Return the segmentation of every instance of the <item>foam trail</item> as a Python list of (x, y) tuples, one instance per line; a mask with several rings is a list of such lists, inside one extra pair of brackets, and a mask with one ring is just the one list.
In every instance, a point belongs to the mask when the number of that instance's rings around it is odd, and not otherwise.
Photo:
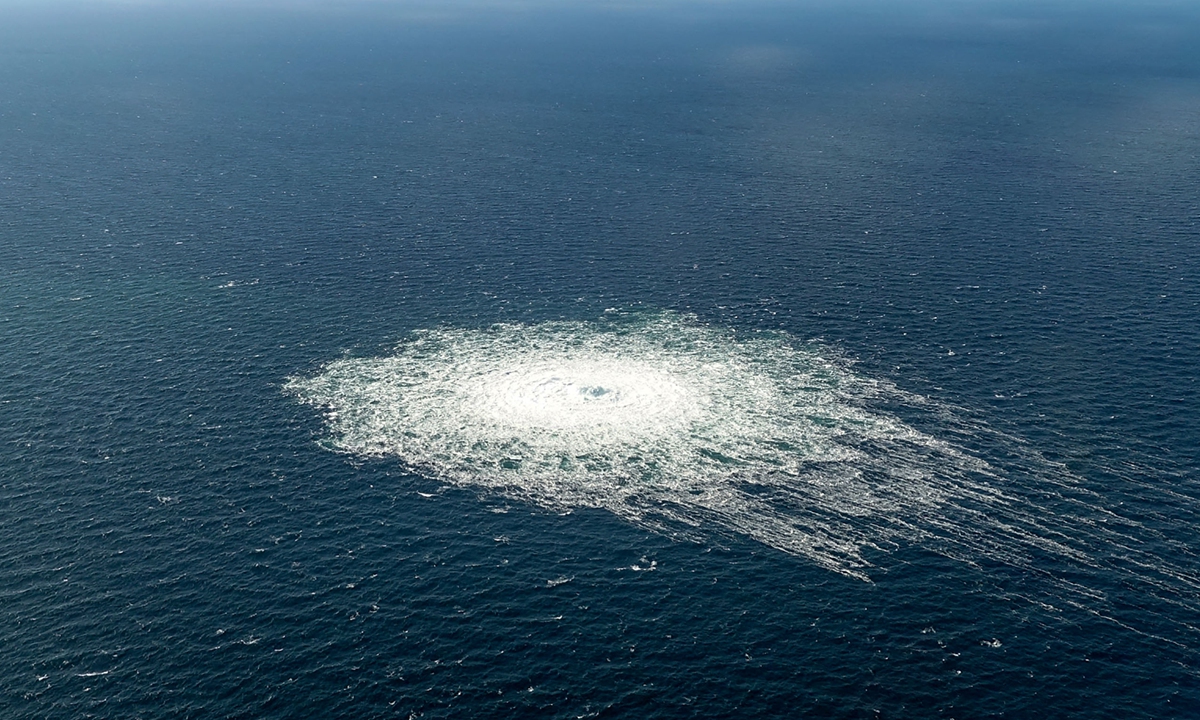
[[(1102, 565), (1153, 583), (1156, 595), (1180, 604), (1194, 616), (1200, 581), (1193, 570), (1173, 566), (1148, 549), (1137, 523), (1094, 520), (1108, 511), (1062, 470), (981, 426), (972, 425), (944, 406), (855, 372), (820, 347), (777, 332), (742, 335), (701, 324), (692, 318), (667, 313), (594, 323), (574, 322), (495, 326), (481, 331), (449, 328), (419, 331), (387, 357), (334, 360), (313, 377), (290, 379), (286, 390), (325, 410), (333, 448), (358, 455), (397, 458), (414, 472), (557, 510), (598, 507), (656, 531), (701, 538), (716, 533), (742, 535), (848, 576), (869, 580), (872, 558), (913, 543), (972, 564), (991, 560), (1049, 577), (1044, 560), (1079, 568)], [(942, 437), (978, 438), (984, 434), (1029, 466), (1038, 488), (1014, 486), (1010, 475), (957, 446), (906, 423), (887, 407), (934, 419)], [(1067, 605), (1102, 602), (1101, 592), (1051, 578)], [(1037, 504), (1043, 500), (1071, 516), (1055, 517)]]

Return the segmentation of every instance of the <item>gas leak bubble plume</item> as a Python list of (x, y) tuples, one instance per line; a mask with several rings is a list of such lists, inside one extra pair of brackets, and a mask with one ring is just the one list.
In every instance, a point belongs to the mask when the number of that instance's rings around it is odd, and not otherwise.
[[(584, 322), (496, 325), (486, 329), (435, 329), (416, 332), (386, 357), (331, 361), (315, 377), (290, 379), (285, 390), (325, 410), (331, 448), (358, 456), (394, 458), (411, 471), (440, 481), (562, 512), (595, 507), (657, 532), (699, 541), (719, 536), (741, 536), (865, 582), (896, 549), (915, 546), (972, 566), (1016, 569), (1022, 579), (1004, 593), (1051, 608), (1071, 606), (1135, 630), (1125, 609), (1111, 604), (1097, 578), (1108, 576), (1143, 590), (1146, 607), (1173, 607), (1161, 615), (1190, 635), (1200, 634), (1200, 580), (1185, 552), (1181, 563), (1163, 556), (1157, 534), (1140, 520), (1120, 516), (1066, 468), (1043, 459), (1020, 440), (965, 418), (964, 411), (865, 376), (827, 348), (780, 333), (739, 333), (702, 324), (692, 317), (663, 313)], [(990, 447), (1000, 467), (964, 449)]]
[(988, 463), (909, 425), (883, 407), (896, 405), (938, 412), (928, 400), (858, 374), (826, 350), (781, 333), (734, 334), (673, 313), (605, 321), (499, 325), (484, 330), (440, 329), (419, 331), (387, 357), (344, 359), (329, 363), (316, 377), (291, 379), (286, 389), (326, 412), (333, 448), (360, 456), (394, 457), (413, 471), (458, 486), (473, 487), (559, 511), (600, 507), (636, 524), (674, 535), (701, 538), (715, 534), (741, 535), (847, 575), (868, 580), (871, 551), (888, 551), (900, 544), (932, 542), (945, 554), (964, 556), (996, 547), (996, 537), (1018, 533), (1055, 554), (1072, 555), (1069, 547), (993, 519), (992, 510), (1012, 504), (991, 480), (995, 475)]

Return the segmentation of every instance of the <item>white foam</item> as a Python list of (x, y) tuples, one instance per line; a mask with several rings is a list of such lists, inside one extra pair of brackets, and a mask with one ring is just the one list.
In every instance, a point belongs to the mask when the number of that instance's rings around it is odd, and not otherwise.
[[(669, 313), (652, 316), (607, 315), (603, 323), (555, 322), (536, 325), (499, 325), (482, 330), (444, 328), (417, 332), (387, 357), (342, 359), (328, 364), (315, 377), (290, 379), (286, 390), (324, 410), (333, 449), (362, 456), (391, 457), (431, 479), (563, 512), (585, 507), (604, 509), (641, 526), (679, 537), (701, 539), (717, 534), (744, 536), (852, 577), (869, 580), (871, 561), (909, 543), (976, 565), (986, 560), (1018, 568), (1046, 585), (1026, 598), (1047, 608), (1071, 605), (1130, 628), (1116, 604), (1084, 580), (1090, 572), (1115, 573), (1129, 587), (1145, 588), (1137, 602), (1154, 602), (1190, 639), (1158, 638), (1186, 646), (1200, 631), (1200, 579), (1186, 555), (1178, 562), (1163, 556), (1157, 536), (1135, 520), (1121, 517), (1067, 469), (1044, 460), (1019, 440), (963, 419), (961, 412), (860, 374), (820, 346), (777, 333), (742, 335)], [(1007, 469), (1002, 471), (943, 438), (961, 438), (996, 448)], [(899, 417), (900, 411), (932, 429), (925, 433)], [(643, 561), (630, 570), (654, 570)]]
[(982, 479), (990, 473), (987, 464), (873, 407), (883, 395), (915, 405), (928, 402), (856, 374), (817, 347), (778, 333), (743, 337), (671, 313), (595, 324), (578, 322), (494, 326), (485, 330), (443, 329), (420, 331), (388, 357), (338, 360), (314, 377), (291, 379), (288, 390), (325, 410), (335, 449), (360, 455), (397, 457), (415, 471), (461, 486), (473, 486), (557, 510), (600, 507), (639, 524), (673, 534), (702, 536), (711, 532), (738, 533), (845, 574), (866, 579), (866, 552), (928, 537), (944, 516), (944, 506), (1008, 502)]

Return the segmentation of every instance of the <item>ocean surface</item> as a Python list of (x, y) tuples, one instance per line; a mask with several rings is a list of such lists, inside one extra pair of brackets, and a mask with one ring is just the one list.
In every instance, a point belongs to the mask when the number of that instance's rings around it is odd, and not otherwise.
[(1194, 718), (1200, 715), (1200, 15), (1196, 4), (910, 2), (891, 4), (345, 3), (0, 5), (0, 716), (7, 718)]

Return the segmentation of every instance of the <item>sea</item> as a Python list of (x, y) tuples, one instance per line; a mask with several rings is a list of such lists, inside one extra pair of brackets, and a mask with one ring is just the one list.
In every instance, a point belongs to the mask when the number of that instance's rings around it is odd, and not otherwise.
[(10, 1), (0, 4), (0, 716), (7, 718), (1200, 718), (1200, 5), (1191, 2), (926, 0), (824, 2), (376, 0)]

